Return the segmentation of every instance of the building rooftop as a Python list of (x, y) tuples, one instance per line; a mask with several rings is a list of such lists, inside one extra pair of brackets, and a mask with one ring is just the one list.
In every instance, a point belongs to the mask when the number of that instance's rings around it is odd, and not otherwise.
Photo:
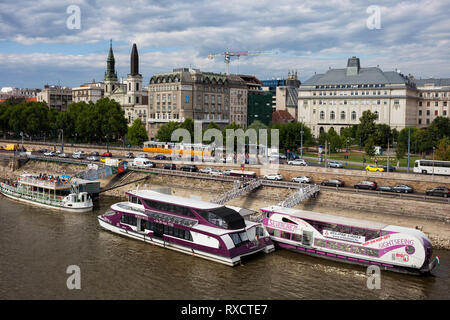
[(440, 78), (436, 79), (434, 78), (431, 78), (427, 79), (414, 79), (414, 81), (418, 87), (427, 86), (425, 85), (444, 86), (450, 86), (450, 78)]

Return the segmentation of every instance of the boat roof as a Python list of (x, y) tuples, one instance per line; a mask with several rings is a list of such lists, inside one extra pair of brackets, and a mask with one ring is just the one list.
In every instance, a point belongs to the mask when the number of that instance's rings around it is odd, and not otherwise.
[(169, 203), (201, 210), (214, 209), (219, 208), (224, 206), (213, 203), (195, 199), (190, 198), (186, 198), (164, 194), (151, 190), (131, 190), (127, 193), (146, 199)]
[(283, 207), (279, 206), (270, 206), (260, 209), (262, 210), (290, 215), (295, 217), (309, 219), (329, 223), (351, 226), (362, 228), (375, 229), (381, 230), (387, 227), (388, 225), (384, 223), (363, 220), (350, 218), (323, 213), (316, 212), (298, 209), (288, 208)]

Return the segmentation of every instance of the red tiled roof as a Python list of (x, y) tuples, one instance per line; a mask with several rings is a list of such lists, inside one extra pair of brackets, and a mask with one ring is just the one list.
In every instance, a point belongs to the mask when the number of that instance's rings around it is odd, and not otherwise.
[(32, 98), (27, 98), (26, 101), (29, 102), (37, 102), (37, 97), (30, 97)]
[(288, 123), (293, 122), (296, 120), (294, 118), (288, 111), (284, 110), (279, 110), (272, 113), (272, 123), (280, 123), (284, 124)]

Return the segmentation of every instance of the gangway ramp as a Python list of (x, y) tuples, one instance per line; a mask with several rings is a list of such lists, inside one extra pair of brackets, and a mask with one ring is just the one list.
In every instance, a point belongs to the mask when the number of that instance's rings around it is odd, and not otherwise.
[(215, 199), (211, 201), (211, 202), (222, 205), (227, 202), (242, 195), (252, 191), (253, 190), (261, 186), (262, 185), (262, 181), (258, 179), (251, 179), (253, 180), (245, 181), (237, 180), (236, 179), (234, 188), (231, 190), (226, 192)]
[(318, 192), (319, 194), (320, 188), (320, 186), (316, 184), (312, 185), (304, 185), (299, 188), (299, 189), (284, 200), (277, 205), (284, 207), (289, 208), (290, 208), (311, 197), (315, 197)]

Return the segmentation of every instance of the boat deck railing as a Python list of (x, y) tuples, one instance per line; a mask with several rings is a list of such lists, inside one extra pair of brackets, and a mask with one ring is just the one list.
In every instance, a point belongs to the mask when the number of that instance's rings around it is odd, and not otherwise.
[(44, 180), (37, 177), (35, 177), (21, 176), (18, 181), (19, 182), (17, 183), (30, 185), (44, 188), (49, 189), (67, 189), (71, 188), (72, 184), (70, 183), (59, 180)]
[(36, 202), (53, 206), (62, 206), (63, 204), (62, 197), (58, 196), (57, 198), (41, 193), (23, 190), (16, 188), (12, 186), (2, 184), (1, 191), (4, 193), (20, 199), (28, 200)]

